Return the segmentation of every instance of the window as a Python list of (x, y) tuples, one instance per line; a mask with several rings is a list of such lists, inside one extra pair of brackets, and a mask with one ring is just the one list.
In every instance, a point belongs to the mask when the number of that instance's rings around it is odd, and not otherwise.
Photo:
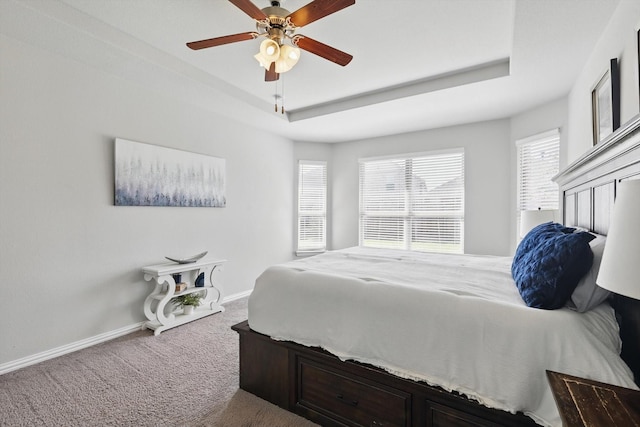
[(516, 142), (517, 148), (518, 176), (518, 212), (525, 210), (546, 209), (555, 210), (559, 208), (559, 198), (558, 185), (551, 180), (559, 171), (559, 130), (555, 129)]
[(361, 159), (359, 167), (360, 183), (360, 200), (359, 241), (361, 246), (435, 252), (464, 253), (464, 153), (463, 148), (429, 153), (414, 154), (391, 158)]
[(298, 237), (297, 252), (317, 252), (326, 250), (326, 216), (327, 182), (327, 169), (326, 162), (308, 161), (300, 161), (298, 169)]

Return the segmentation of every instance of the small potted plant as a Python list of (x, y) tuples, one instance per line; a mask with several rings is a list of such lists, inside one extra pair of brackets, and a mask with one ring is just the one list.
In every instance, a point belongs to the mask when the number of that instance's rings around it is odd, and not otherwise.
[(203, 297), (202, 293), (190, 293), (182, 295), (173, 298), (172, 301), (175, 304), (183, 308), (183, 314), (192, 314), (197, 306), (199, 306)]

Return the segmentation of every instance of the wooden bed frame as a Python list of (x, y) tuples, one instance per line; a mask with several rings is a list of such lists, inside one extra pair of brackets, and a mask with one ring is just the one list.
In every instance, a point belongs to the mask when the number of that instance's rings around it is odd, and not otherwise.
[[(618, 183), (630, 179), (640, 179), (640, 115), (636, 115), (607, 139), (595, 146), (588, 152), (569, 166), (554, 179), (559, 183), (562, 194), (564, 219), (566, 225), (586, 228), (596, 233), (604, 235), (608, 233), (610, 219)], [(620, 328), (620, 333), (623, 344), (622, 357), (633, 371), (636, 384), (640, 384), (640, 301), (615, 294), (612, 298), (611, 304), (615, 309)]]
[[(533, 420), (521, 414), (514, 414), (489, 408), (458, 394), (419, 382), (399, 378), (379, 368), (351, 361), (342, 361), (328, 352), (290, 342), (276, 341), (251, 330), (246, 321), (232, 327), (240, 336), (240, 388), (323, 426), (487, 426), (536, 426)], [(555, 177), (561, 189), (565, 224), (583, 227), (606, 236), (617, 183), (626, 179), (640, 179), (640, 114)], [(612, 299), (620, 325), (620, 332), (623, 343), (622, 356), (634, 373), (637, 384), (640, 379), (640, 301), (616, 295)]]

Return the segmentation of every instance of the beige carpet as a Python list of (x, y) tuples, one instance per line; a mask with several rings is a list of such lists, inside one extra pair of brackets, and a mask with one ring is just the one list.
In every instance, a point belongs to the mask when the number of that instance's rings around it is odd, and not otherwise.
[(266, 426), (297, 427), (316, 425), (283, 410), (238, 388), (238, 336), (229, 327), (247, 318), (246, 298), (225, 305), (226, 311), (164, 332), (157, 337), (149, 330), (135, 332), (124, 337), (0, 376), (0, 426), (210, 426), (251, 427)]

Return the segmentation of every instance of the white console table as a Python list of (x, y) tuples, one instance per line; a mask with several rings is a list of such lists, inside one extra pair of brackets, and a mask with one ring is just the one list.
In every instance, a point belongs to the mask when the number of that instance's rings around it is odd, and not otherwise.
[[(218, 260), (202, 259), (194, 263), (182, 264), (171, 262), (149, 266), (143, 268), (144, 277), (146, 281), (155, 280), (155, 285), (154, 289), (144, 302), (144, 314), (148, 320), (142, 327), (154, 330), (154, 335), (158, 335), (163, 331), (225, 310), (220, 304), (223, 298), (223, 289), (218, 280), (214, 280), (222, 269), (222, 267), (226, 260)], [(170, 302), (173, 297), (203, 291), (205, 295), (200, 304), (192, 314), (183, 314), (182, 309), (176, 309)], [(176, 292), (176, 283), (172, 277), (176, 274), (181, 274), (183, 283), (187, 283), (187, 288), (180, 292)], [(196, 280), (201, 273), (204, 273), (204, 287), (195, 287)]]

